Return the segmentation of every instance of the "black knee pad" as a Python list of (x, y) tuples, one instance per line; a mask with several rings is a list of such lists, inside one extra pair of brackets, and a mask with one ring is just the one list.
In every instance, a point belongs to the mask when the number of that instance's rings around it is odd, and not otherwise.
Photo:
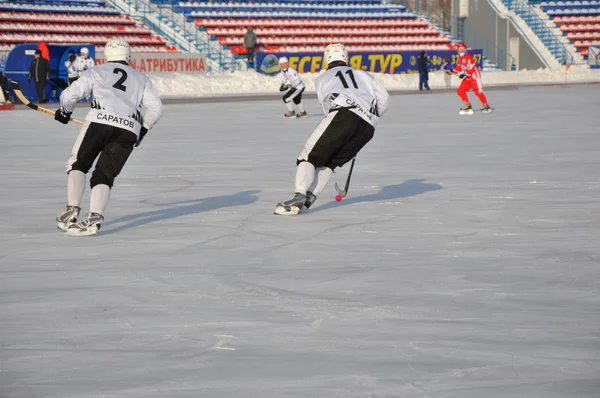
[(81, 166), (77, 164), (77, 162), (71, 166), (71, 168), (67, 174), (71, 171), (73, 171), (74, 170), (83, 172), (86, 175), (89, 170), (89, 168), (86, 168)]
[(293, 99), (294, 105), (295, 103), (297, 105), (301, 103), (301, 99), (300, 96), (298, 96)]
[[(90, 185), (92, 189), (94, 186), (102, 184), (107, 185), (108, 185), (111, 189), (114, 183), (114, 175), (111, 174), (113, 173), (106, 173), (103, 171), (96, 168), (94, 171), (90, 180)], [(111, 175), (106, 175), (109, 174)]]

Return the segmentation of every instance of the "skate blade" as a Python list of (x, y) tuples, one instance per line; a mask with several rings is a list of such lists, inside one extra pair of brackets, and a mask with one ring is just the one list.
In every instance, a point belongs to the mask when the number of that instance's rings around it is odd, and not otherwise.
[(488, 110), (482, 110), (482, 114), (483, 113), (487, 114), (492, 113), (492, 110), (490, 109), (486, 109)]
[(304, 115), (300, 115), (296, 117), (298, 118), (308, 118), (308, 114)]
[(461, 111), (463, 110), (459, 111), (459, 114), (462, 115), (472, 115), (474, 114), (473, 110), (467, 111)]
[(277, 205), (277, 206), (274, 212), (275, 215), (296, 215), (300, 213), (301, 211), (302, 210), (297, 207), (293, 206), (288, 207), (280, 205)]
[(74, 223), (69, 222), (67, 223), (57, 222), (57, 225), (58, 229), (64, 232), (65, 232), (71, 227), (69, 226), (76, 224)]
[(91, 236), (96, 235), (99, 229), (98, 227), (94, 226), (82, 230), (82, 229), (77, 228), (70, 228), (66, 231), (66, 235), (69, 236)]

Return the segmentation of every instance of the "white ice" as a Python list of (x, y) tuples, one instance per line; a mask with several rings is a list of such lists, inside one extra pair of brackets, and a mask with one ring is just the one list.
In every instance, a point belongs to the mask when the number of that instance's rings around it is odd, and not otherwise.
[[(66, 190), (64, 167), (79, 128), (60, 125), (47, 116), (23, 108), (0, 114), (0, 392), (2, 398), (47, 397), (73, 398), (110, 397), (345, 397), (518, 398), (599, 397), (600, 391), (600, 175), (599, 97), (596, 85), (488, 91), (490, 102), (497, 110), (491, 115), (458, 116), (460, 102), (454, 93), (395, 96), (372, 141), (359, 156), (347, 199), (335, 203), (333, 181), (343, 182), (348, 167), (339, 170), (311, 211), (297, 217), (273, 216), (274, 204), (292, 196), (296, 155), (320, 118), (316, 100), (305, 101), (310, 119), (286, 120), (284, 103), (276, 101), (167, 105), (164, 118), (133, 154), (115, 186), (99, 236), (71, 239), (56, 229), (54, 217), (64, 206)], [(89, 188), (83, 201), (87, 212)]]

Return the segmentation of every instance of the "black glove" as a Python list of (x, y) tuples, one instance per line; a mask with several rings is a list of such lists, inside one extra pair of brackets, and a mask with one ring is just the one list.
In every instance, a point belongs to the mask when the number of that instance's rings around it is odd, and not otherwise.
[(467, 74), (463, 73), (462, 73), (458, 76), (460, 79), (464, 79), (468, 77)]
[(280, 87), (280, 91), (282, 92), (288, 90), (291, 86), (288, 84), (282, 84)]
[(448, 70), (447, 70), (444, 72), (448, 75), (452, 75), (453, 74), (452, 71)]
[(64, 124), (68, 124), (69, 123), (72, 112), (68, 112), (61, 108), (60, 108), (56, 110), (54, 119), (59, 122)]
[(141, 142), (146, 134), (147, 134), (148, 130), (148, 129), (142, 126), (140, 130), (139, 137), (135, 145), (135, 147), (138, 147), (141, 143)]
[(69, 62), (73, 63), (74, 62), (76, 61), (77, 56), (75, 54), (71, 54), (69, 57)]

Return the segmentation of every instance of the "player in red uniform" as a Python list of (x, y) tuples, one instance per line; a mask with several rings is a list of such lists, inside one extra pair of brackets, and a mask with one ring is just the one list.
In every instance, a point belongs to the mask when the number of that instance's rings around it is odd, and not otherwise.
[(483, 92), (481, 78), (481, 70), (477, 65), (472, 55), (467, 53), (467, 49), (465, 43), (461, 43), (456, 47), (460, 57), (457, 65), (453, 71), (462, 81), (457, 91), (457, 93), (465, 104), (465, 106), (461, 109), (460, 114), (467, 114), (472, 115), (473, 111), (467, 95), (467, 92), (472, 89), (480, 100), (483, 105), (482, 112), (486, 113), (490, 113), (491, 109), (488, 104), (486, 96)]

